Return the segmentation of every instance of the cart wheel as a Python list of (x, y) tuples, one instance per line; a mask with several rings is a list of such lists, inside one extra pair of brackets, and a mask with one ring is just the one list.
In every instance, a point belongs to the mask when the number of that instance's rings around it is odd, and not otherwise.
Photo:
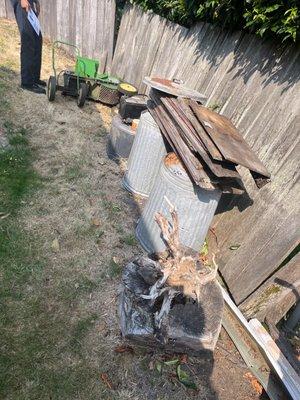
[(47, 96), (49, 101), (51, 102), (55, 100), (56, 90), (56, 78), (54, 76), (50, 76), (49, 81), (48, 79), (47, 92)]
[(89, 88), (88, 90), (88, 85), (85, 83), (81, 83), (78, 95), (77, 102), (78, 107), (83, 107), (85, 103), (86, 97), (87, 99)]
[(118, 85), (118, 91), (123, 94), (129, 96), (129, 97), (138, 94), (138, 91), (136, 87), (128, 83), (124, 82), (123, 82)]

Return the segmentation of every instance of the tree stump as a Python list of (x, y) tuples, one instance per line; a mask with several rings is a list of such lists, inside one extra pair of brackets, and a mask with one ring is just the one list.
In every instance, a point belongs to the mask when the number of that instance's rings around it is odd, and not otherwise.
[(168, 252), (157, 261), (146, 257), (142, 257), (128, 264), (124, 269), (120, 297), (119, 309), (122, 335), (126, 338), (143, 345), (162, 348), (167, 351), (198, 355), (204, 350), (214, 350), (221, 327), (223, 304), (222, 293), (216, 279), (217, 270), (202, 264), (198, 253), (181, 245), (179, 241), (179, 223), (176, 210), (171, 208), (172, 226), (162, 214), (156, 214), (156, 220), (161, 229), (162, 236), (167, 245)]

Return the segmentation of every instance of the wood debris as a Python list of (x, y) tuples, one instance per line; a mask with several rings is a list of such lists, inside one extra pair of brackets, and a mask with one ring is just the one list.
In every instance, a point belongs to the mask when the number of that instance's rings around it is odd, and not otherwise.
[(270, 181), (270, 175), (266, 168), (240, 134), (229, 119), (200, 105), (194, 100), (174, 96), (152, 88), (150, 92), (150, 99), (148, 109), (160, 128), (162, 133), (185, 166), (193, 181), (198, 185), (206, 189), (221, 188), (223, 192), (228, 192), (241, 195), (245, 190), (240, 174), (236, 169), (236, 165), (241, 165), (249, 169), (259, 189)]
[(225, 290), (222, 289), (225, 306), (222, 323), (225, 329), (231, 338), (251, 372), (252, 372), (268, 394), (271, 400), (288, 399), (298, 400), (300, 397), (300, 381), (299, 377), (270, 336), (262, 326), (258, 320), (253, 319), (248, 322)]
[(101, 379), (107, 387), (111, 390), (115, 389), (114, 388), (111, 380), (108, 376), (107, 373), (101, 373), (100, 377)]

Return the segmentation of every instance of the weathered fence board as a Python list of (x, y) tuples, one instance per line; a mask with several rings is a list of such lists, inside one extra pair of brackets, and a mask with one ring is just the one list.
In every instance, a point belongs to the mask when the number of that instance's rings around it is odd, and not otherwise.
[[(76, 44), (79, 48), (82, 54), (88, 57), (92, 57), (100, 60), (101, 65), (100, 70), (110, 69), (112, 61), (115, 30), (115, 15), (116, 7), (115, 0), (52, 0), (43, 2), (42, 1), (40, 21), (44, 35), (54, 40), (57, 39)], [(10, 0), (0, 0), (0, 16), (14, 19), (14, 15)]]
[(276, 324), (296, 302), (300, 300), (300, 252), (295, 257), (284, 266), (262, 285), (260, 287), (255, 293), (248, 297), (246, 301), (242, 303), (240, 307), (246, 316), (247, 317), (251, 318), (255, 316), (261, 320), (266, 318), (274, 324)]
[(153, 65), (158, 47), (166, 25), (166, 20), (156, 15), (149, 12), (144, 13), (139, 8), (126, 8), (127, 18), (123, 18), (120, 28), (116, 47), (114, 63), (112, 69), (114, 73), (121, 77), (125, 76), (128, 81), (133, 82), (141, 88), (145, 88), (142, 83), (143, 78), (147, 75), (147, 71), (152, 70)]
[(6, 6), (6, 17), (10, 19), (13, 19), (15, 17), (14, 14), (13, 8), (11, 4), (10, 0), (5, 0)]
[(0, 0), (0, 17), (5, 18), (6, 18), (7, 14), (6, 16), (6, 4), (5, 0)]
[[(144, 76), (148, 75), (182, 79), (190, 87), (198, 90), (208, 97), (208, 104), (218, 106), (221, 113), (231, 118), (251, 146), (272, 173), (272, 182), (259, 191), (250, 177), (242, 170), (249, 196), (233, 197), (229, 203), (226, 211), (216, 216), (213, 225), (216, 229), (220, 248), (220, 270), (236, 302), (240, 304), (276, 271), (282, 261), (296, 245), (299, 239), (300, 223), (298, 216), (300, 206), (299, 169), (300, 57), (299, 47), (293, 46), (286, 48), (245, 33), (224, 31), (205, 23), (198, 24), (190, 30), (162, 19), (150, 13), (143, 13), (139, 8), (128, 6), (124, 13), (113, 61), (113, 71), (136, 85), (144, 92), (145, 87), (141, 83)], [(239, 244), (237, 251), (230, 250), (230, 246)]]

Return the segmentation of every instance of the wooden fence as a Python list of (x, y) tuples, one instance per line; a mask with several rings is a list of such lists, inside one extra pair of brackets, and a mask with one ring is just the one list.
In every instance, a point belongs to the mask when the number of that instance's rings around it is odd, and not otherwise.
[[(299, 171), (300, 52), (298, 47), (285, 48), (241, 32), (228, 32), (206, 23), (200, 23), (190, 30), (170, 22), (152, 13), (146, 13), (135, 7), (128, 6), (123, 15), (113, 60), (112, 70), (144, 91), (143, 77), (148, 75), (182, 79), (189, 87), (199, 90), (208, 97), (208, 104), (218, 106), (218, 111), (231, 118), (251, 146), (272, 173), (272, 182), (260, 190), (255, 187), (251, 178), (242, 171), (249, 195), (236, 198), (224, 196), (219, 212), (213, 223), (216, 233), (220, 250), (219, 260), (220, 270), (235, 300), (249, 315), (257, 313), (257, 305), (265, 303), (261, 317), (267, 314), (270, 298), (274, 305), (274, 297), (267, 294), (282, 292), (283, 288), (288, 291), (289, 300), (284, 307), (290, 307), (295, 300), (300, 281), (300, 271), (299, 258), (290, 262), (277, 272), (278, 268), (299, 242), (300, 225), (299, 212), (300, 208)], [(292, 269), (294, 273), (286, 276)], [(255, 292), (261, 286), (261, 292)], [(281, 278), (276, 280), (278, 274)]]
[[(72, 43), (77, 44), (82, 54), (88, 57), (92, 57), (101, 61), (101, 71), (106, 70), (110, 70), (113, 53), (115, 29), (115, 15), (116, 5), (115, 0), (49, 0), (41, 2), (41, 24), (44, 35), (54, 40), (58, 39)], [(5, 17), (13, 20), (14, 15), (10, 0), (0, 0), (0, 17)]]

